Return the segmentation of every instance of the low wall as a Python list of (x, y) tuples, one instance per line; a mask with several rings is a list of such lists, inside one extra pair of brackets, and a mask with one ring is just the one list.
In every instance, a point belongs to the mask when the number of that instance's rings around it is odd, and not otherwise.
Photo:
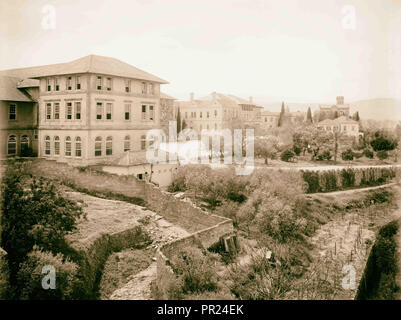
[(226, 218), (208, 213), (197, 207), (189, 201), (182, 200), (175, 198), (172, 194), (165, 192), (154, 186), (147, 183), (145, 187), (145, 199), (148, 205), (152, 210), (157, 212), (171, 222), (176, 224), (193, 233), (188, 236), (175, 240), (164, 245), (158, 249), (156, 257), (157, 259), (157, 268), (156, 287), (165, 295), (164, 289), (172, 278), (173, 280), (176, 276), (171, 265), (171, 260), (174, 255), (186, 248), (195, 246), (206, 249), (217, 243), (221, 237), (229, 235), (234, 233), (234, 227), (231, 219)]

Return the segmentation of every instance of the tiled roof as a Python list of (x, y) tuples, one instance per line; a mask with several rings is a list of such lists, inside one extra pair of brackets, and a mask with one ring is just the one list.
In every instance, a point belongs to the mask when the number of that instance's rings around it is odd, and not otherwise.
[(0, 75), (5, 75), (23, 78), (36, 78), (48, 76), (73, 74), (86, 73), (92, 73), (118, 76), (143, 80), (151, 81), (164, 84), (168, 83), (168, 82), (151, 74), (137, 68), (131, 65), (114, 58), (94, 55), (89, 55), (71, 62), (33, 67), (32, 67), (0, 71)]
[(358, 122), (352, 119), (350, 119), (345, 116), (342, 116), (333, 120), (331, 119), (326, 119), (319, 122), (318, 124), (324, 125), (325, 124), (329, 125), (333, 125), (341, 123), (348, 123), (357, 124)]
[(17, 84), (21, 79), (14, 77), (4, 76), (0, 75), (0, 100), (7, 101), (27, 102), (31, 102), (33, 101), (20, 90), (17, 88)]
[(160, 98), (164, 99), (175, 100), (177, 99), (175, 98), (174, 98), (162, 92), (160, 92)]

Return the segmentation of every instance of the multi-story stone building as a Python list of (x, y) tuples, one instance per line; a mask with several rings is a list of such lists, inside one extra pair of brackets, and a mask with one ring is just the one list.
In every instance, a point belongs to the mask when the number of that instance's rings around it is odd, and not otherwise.
[(344, 104), (344, 97), (339, 95), (336, 99), (336, 104), (334, 105), (320, 105), (319, 108), (319, 120), (330, 119), (334, 118), (335, 116), (339, 117), (344, 116), (349, 117), (350, 112), (350, 108), (349, 104)]
[[(32, 126), (32, 130), (27, 132), (32, 142), (37, 137), (33, 133), (37, 125), (38, 151), (39, 157), (85, 165), (86, 164), (107, 162), (127, 151), (144, 151), (149, 143), (146, 139), (146, 134), (149, 129), (160, 128), (160, 85), (168, 83), (164, 80), (117, 59), (93, 55), (89, 55), (71, 62), (58, 64), (1, 71), (0, 75), (11, 77), (16, 80), (25, 80), (11, 92), (15, 93), (10, 97), (0, 97), (4, 101), (17, 102), (17, 122), (9, 117), (6, 122), (8, 130), (5, 135), (9, 140), (9, 148), (13, 152), (13, 141), (10, 141), (9, 132), (10, 128), (24, 128)], [(9, 102), (3, 112), (8, 118), (13, 110)], [(28, 96), (24, 91), (37, 91), (37, 96)], [(38, 109), (36, 121), (35, 105)]]
[(318, 129), (330, 132), (337, 132), (345, 134), (345, 135), (357, 137), (360, 135), (359, 130), (359, 123), (356, 121), (349, 118), (345, 116), (340, 117), (333, 120), (331, 119), (326, 119), (318, 123), (317, 126)]
[(233, 95), (227, 95), (214, 92), (209, 95), (198, 99), (194, 99), (194, 94), (191, 92), (189, 101), (176, 101), (175, 106), (175, 119), (179, 108), (181, 116), (181, 119), (187, 128), (191, 128), (200, 133), (203, 129), (210, 130), (218, 130), (228, 128), (232, 129), (243, 126), (252, 127), (259, 125), (263, 108), (253, 103), (252, 98), (248, 101)]
[(31, 156), (37, 153), (38, 149), (38, 118), (37, 103), (38, 93), (36, 87), (36, 81), (20, 81), (19, 78), (0, 75), (0, 159), (10, 156)]

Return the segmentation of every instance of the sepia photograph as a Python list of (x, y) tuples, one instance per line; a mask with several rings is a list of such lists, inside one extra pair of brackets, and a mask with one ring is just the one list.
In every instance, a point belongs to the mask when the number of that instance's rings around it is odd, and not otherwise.
[(115, 300), (148, 303), (149, 317), (175, 316), (175, 319), (225, 315), (246, 317), (254, 300), (271, 301), (401, 300), (401, 0), (84, 0), (0, 0), (0, 300)]

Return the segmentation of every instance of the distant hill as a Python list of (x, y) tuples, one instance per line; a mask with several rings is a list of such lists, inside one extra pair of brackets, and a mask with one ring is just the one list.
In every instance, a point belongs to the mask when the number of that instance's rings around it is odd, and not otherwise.
[(350, 103), (351, 109), (351, 113), (359, 110), (360, 117), (363, 119), (386, 120), (391, 121), (397, 121), (401, 120), (401, 100), (399, 100), (388, 98), (381, 98), (377, 99), (362, 100)]

